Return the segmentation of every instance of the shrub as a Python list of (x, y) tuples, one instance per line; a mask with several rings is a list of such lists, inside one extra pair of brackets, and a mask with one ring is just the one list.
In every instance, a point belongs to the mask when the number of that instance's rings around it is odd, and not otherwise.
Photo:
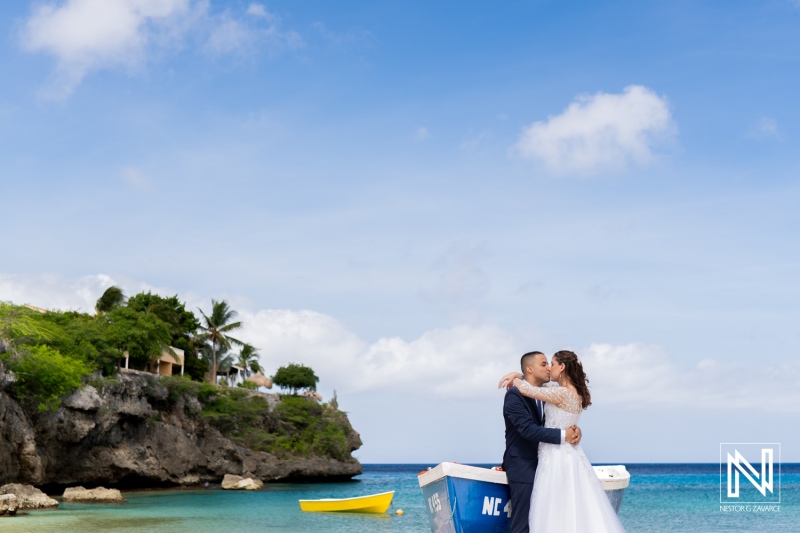
[(189, 377), (177, 376), (160, 376), (160, 384), (164, 386), (169, 390), (168, 397), (170, 402), (174, 402), (184, 395), (198, 397), (199, 383), (192, 381)]
[(238, 387), (251, 390), (256, 390), (258, 389), (258, 385), (250, 381), (243, 381), (237, 385)]
[(270, 451), (280, 456), (307, 456), (311, 454), (342, 460), (348, 459), (351, 452), (347, 436), (349, 425), (342, 413), (327, 409), (304, 398), (287, 396), (275, 407), (275, 416), (284, 431), (275, 438)]
[(317, 404), (300, 397), (283, 397), (280, 404), (276, 406), (275, 413), (280, 419), (289, 423), (299, 429), (304, 429), (321, 416), (323, 412), (323, 408)]
[(91, 375), (83, 381), (88, 385), (92, 385), (96, 390), (102, 390), (108, 387), (114, 386), (119, 384), (119, 381), (116, 375), (110, 376), (101, 376), (96, 373)]
[(246, 441), (247, 435), (264, 427), (264, 419), (268, 411), (266, 399), (259, 397), (249, 397), (248, 391), (240, 389), (228, 389), (208, 399), (203, 407), (202, 416), (221, 432), (227, 436), (241, 442)]
[(0, 338), (4, 339), (4, 344), (8, 349), (8, 344), (12, 345), (33, 343), (37, 344), (52, 340), (62, 335), (60, 328), (43, 321), (42, 314), (22, 306), (18, 306), (7, 302), (0, 301)]
[(306, 457), (312, 454), (347, 461), (351, 452), (347, 436), (350, 428), (344, 414), (297, 396), (284, 396), (271, 412), (264, 397), (252, 395), (244, 389), (231, 388), (223, 391), (204, 404), (202, 415), (208, 422), (226, 436), (251, 450), (268, 452), (282, 458)]
[(198, 399), (202, 402), (206, 402), (213, 397), (219, 393), (219, 388), (212, 384), (203, 382), (204, 383), (200, 383), (198, 390)]
[(98, 320), (87, 314), (71, 311), (67, 312), (49, 312), (42, 315), (42, 320), (49, 323), (54, 327), (60, 327), (64, 334), (42, 343), (58, 350), (63, 355), (85, 361), (95, 369), (100, 369), (104, 375), (110, 375), (117, 372), (117, 361), (122, 357), (122, 352), (116, 347), (110, 344), (107, 339), (108, 323), (104, 320)]
[(16, 357), (7, 359), (7, 364), (17, 375), (17, 382), (14, 388), (15, 395), (24, 400), (31, 400), (37, 402), (40, 411), (55, 410), (60, 404), (62, 398), (76, 389), (80, 386), (82, 377), (89, 373), (89, 368), (82, 361), (66, 357), (56, 350), (45, 345), (36, 345), (28, 347)]
[(207, 383), (200, 383), (192, 380), (187, 376), (179, 376), (160, 376), (160, 383), (168, 389), (169, 393), (168, 397), (171, 402), (175, 402), (182, 396), (189, 396), (197, 398), (202, 402), (207, 402), (210, 398), (219, 393), (219, 388), (213, 384)]
[(341, 424), (330, 421), (322, 429), (314, 434), (311, 445), (312, 449), (315, 454), (335, 458), (340, 460), (344, 460), (349, 456), (350, 452), (349, 444), (344, 426)]

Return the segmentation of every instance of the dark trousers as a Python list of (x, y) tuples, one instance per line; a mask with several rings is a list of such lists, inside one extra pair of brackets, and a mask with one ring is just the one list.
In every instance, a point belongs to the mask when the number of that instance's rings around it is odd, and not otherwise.
[(510, 533), (529, 533), (529, 517), (531, 498), (533, 487), (533, 483), (509, 482), (508, 483), (510, 495), (511, 508), (510, 529)]

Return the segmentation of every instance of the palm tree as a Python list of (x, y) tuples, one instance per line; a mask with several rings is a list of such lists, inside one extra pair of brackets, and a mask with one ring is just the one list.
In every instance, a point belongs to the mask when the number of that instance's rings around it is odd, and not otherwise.
[(226, 301), (217, 301), (212, 299), (212, 308), (210, 316), (205, 314), (201, 309), (199, 309), (204, 321), (200, 327), (204, 332), (203, 339), (211, 344), (212, 358), (210, 369), (210, 381), (216, 384), (217, 368), (217, 362), (216, 357), (218, 349), (222, 348), (230, 349), (232, 344), (243, 346), (243, 342), (230, 336), (229, 333), (242, 327), (242, 323), (231, 321), (236, 317), (238, 313), (230, 308)]
[[(218, 377), (223, 374), (228, 378), (230, 377), (230, 373), (231, 367), (234, 363), (234, 359), (232, 355), (228, 353), (228, 349), (224, 347), (220, 347), (216, 353), (216, 369), (217, 379), (221, 379)], [(213, 357), (213, 350), (211, 345), (203, 340), (203, 343), (197, 351), (202, 359), (207, 362), (209, 377), (211, 370), (211, 361)]]
[(97, 301), (95, 309), (97, 315), (108, 312), (123, 305), (126, 299), (122, 289), (116, 286), (110, 286)]
[(242, 367), (243, 371), (243, 379), (248, 376), (248, 370), (254, 373), (261, 371), (263, 374), (263, 369), (259, 362), (259, 355), (255, 348), (251, 345), (245, 344), (240, 351), (237, 363), (238, 366)]
[(219, 356), (219, 361), (217, 370), (219, 374), (225, 373), (226, 377), (224, 378), (229, 385), (230, 383), (230, 374), (234, 364), (234, 359), (232, 355), (225, 355), (224, 351), (220, 351)]

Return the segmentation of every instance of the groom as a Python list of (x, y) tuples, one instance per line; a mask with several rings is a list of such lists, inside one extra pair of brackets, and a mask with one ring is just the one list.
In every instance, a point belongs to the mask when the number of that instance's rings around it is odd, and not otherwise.
[[(506, 447), (502, 466), (507, 475), (511, 504), (510, 533), (529, 533), (529, 513), (533, 483), (538, 462), (538, 442), (557, 444), (568, 442), (575, 446), (581, 439), (580, 429), (574, 426), (565, 430), (544, 427), (544, 407), (542, 402), (522, 395), (516, 387), (511, 387), (505, 395), (503, 411), (505, 426)], [(524, 354), (521, 359), (521, 370), (525, 381), (534, 386), (539, 387), (550, 381), (550, 369), (546, 356), (541, 352), (535, 351)]]

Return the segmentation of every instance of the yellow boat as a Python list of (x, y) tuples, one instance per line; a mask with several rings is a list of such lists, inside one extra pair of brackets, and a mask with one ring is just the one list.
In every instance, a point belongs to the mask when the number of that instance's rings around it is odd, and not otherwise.
[(384, 493), (350, 498), (309, 500), (299, 500), (300, 506), (302, 511), (313, 512), (343, 512), (378, 513), (385, 513), (389, 507), (393, 499), (394, 491)]

